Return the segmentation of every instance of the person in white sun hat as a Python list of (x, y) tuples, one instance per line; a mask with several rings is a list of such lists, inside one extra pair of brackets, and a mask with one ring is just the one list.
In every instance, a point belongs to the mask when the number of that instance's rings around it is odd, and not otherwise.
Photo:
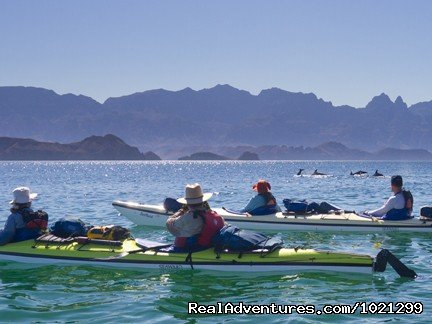
[(213, 193), (204, 193), (200, 185), (197, 183), (193, 184), (188, 184), (185, 189), (185, 196), (176, 200), (185, 206), (176, 213), (167, 219), (166, 225), (169, 232), (176, 237), (174, 245), (177, 249), (195, 250), (208, 248), (212, 245), (211, 240), (225, 224), (224, 219), (215, 212), (211, 210), (207, 202), (212, 197)]
[(6, 222), (3, 230), (0, 230), (0, 246), (12, 242), (17, 242), (37, 238), (41, 233), (47, 229), (48, 223), (48, 214), (40, 210), (41, 211), (34, 212), (31, 206), (33, 200), (37, 197), (37, 193), (31, 193), (29, 187), (19, 187), (13, 190), (13, 200), (9, 202), (12, 206), (10, 210), (11, 212)]

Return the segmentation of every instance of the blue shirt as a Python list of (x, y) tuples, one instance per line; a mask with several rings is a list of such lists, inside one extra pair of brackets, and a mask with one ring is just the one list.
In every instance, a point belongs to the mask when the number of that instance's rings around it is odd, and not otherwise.
[[(263, 196), (258, 194), (250, 199), (249, 203), (239, 212), (244, 213), (249, 213), (260, 207), (268, 205), (264, 197)], [(280, 209), (278, 205), (277, 207), (280, 212)]]
[[(4, 245), (12, 241), (13, 241), (15, 235), (17, 230), (25, 228), (26, 224), (24, 223), (23, 218), (21, 214), (17, 212), (12, 212), (9, 216), (5, 224), (4, 229), (0, 231), (0, 245)], [(32, 209), (28, 208), (24, 209), (27, 210), (32, 211)]]

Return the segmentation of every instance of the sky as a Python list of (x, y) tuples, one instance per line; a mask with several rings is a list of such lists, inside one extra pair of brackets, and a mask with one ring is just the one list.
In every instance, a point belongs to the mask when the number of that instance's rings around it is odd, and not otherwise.
[(365, 0), (357, 1), (335, 0), (300, 1), (248, 0), (166, 1), (124, 0), (46, 1), (0, 0), (0, 86), (18, 85), (44, 87), (62, 94), (67, 93), (83, 94), (102, 102), (108, 98), (156, 88), (178, 90), (188, 87), (195, 89), (209, 88), (217, 84), (226, 84), (258, 94), (261, 89), (276, 87), (295, 92), (313, 92), (319, 97), (338, 105), (346, 104), (363, 108), (373, 96), (385, 92), (394, 100), (399, 94), (408, 104), (432, 100), (432, 1)]

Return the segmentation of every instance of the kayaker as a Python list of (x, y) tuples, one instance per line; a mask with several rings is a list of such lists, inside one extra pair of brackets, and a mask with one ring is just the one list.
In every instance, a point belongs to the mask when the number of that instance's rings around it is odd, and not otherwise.
[(29, 188), (25, 187), (19, 187), (13, 190), (13, 195), (14, 199), (10, 202), (12, 206), (10, 210), (11, 212), (5, 224), (4, 229), (0, 231), (0, 245), (4, 245), (11, 242), (17, 242), (36, 238), (43, 233), (41, 232), (47, 229), (48, 222), (48, 216), (45, 212), (41, 211), (34, 212), (31, 207), (32, 201), (38, 195), (34, 193), (31, 193)]
[(169, 232), (176, 237), (174, 245), (179, 249), (197, 249), (210, 247), (213, 236), (225, 225), (223, 218), (215, 212), (211, 210), (207, 202), (212, 197), (212, 193), (203, 193), (201, 186), (198, 183), (194, 184), (188, 184), (185, 189), (185, 197), (176, 200), (186, 206), (167, 219), (166, 226)]
[(391, 177), (391, 190), (393, 194), (382, 207), (375, 210), (370, 211), (366, 211), (365, 214), (371, 216), (378, 217), (384, 220), (403, 220), (411, 218), (412, 211), (413, 207), (413, 197), (410, 191), (403, 190), (403, 180), (400, 175), (396, 175)]
[(240, 212), (245, 213), (252, 213), (258, 209), (263, 208), (261, 207), (267, 206), (275, 212), (280, 212), (281, 210), (277, 203), (276, 199), (271, 192), (271, 187), (270, 183), (264, 180), (260, 180), (252, 186), (253, 190), (258, 193), (253, 197), (252, 197), (248, 203)]

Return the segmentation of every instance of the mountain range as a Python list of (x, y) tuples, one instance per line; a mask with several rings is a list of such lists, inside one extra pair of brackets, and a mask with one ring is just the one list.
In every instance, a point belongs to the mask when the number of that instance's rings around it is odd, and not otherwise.
[[(432, 153), (426, 150), (418, 149), (384, 149), (372, 153), (356, 149), (351, 149), (337, 142), (328, 142), (315, 147), (294, 147), (270, 145), (255, 147), (250, 146), (222, 147), (218, 149), (219, 154), (212, 152), (197, 152), (187, 156), (179, 157), (178, 160), (193, 161), (209, 161), (234, 160), (257, 161), (261, 157), (265, 160), (413, 160), (432, 161)], [(81, 141), (67, 144), (63, 144), (52, 142), (43, 142), (30, 139), (25, 139), (5, 137), (0, 137), (0, 160), (124, 160), (162, 160), (159, 156), (152, 152), (141, 153), (138, 148), (129, 145), (115, 135), (110, 134), (103, 136), (91, 136)]]
[(162, 89), (151, 90), (120, 97), (110, 98), (101, 103), (82, 95), (66, 94), (60, 95), (51, 90), (31, 87), (0, 87), (0, 136), (30, 138), (42, 141), (68, 143), (93, 135), (115, 134), (130, 144), (137, 147), (142, 151), (153, 150), (166, 159), (197, 152), (196, 147), (214, 148), (247, 146), (260, 147), (268, 145), (299, 147), (303, 146), (314, 147), (325, 142), (339, 142), (349, 147), (362, 150), (375, 151), (390, 147), (401, 149), (422, 149), (432, 150), (432, 101), (419, 103), (408, 107), (400, 96), (393, 102), (385, 93), (374, 97), (365, 107), (335, 106), (311, 93), (295, 93), (275, 88), (263, 90), (257, 95), (226, 85), (218, 85), (210, 89), (194, 90), (188, 88), (178, 91), (170, 91)]
[(130, 146), (119, 138), (111, 134), (103, 136), (91, 136), (81, 141), (68, 144), (36, 141), (32, 139), (25, 139), (4, 137), (0, 137), (0, 160), (160, 160), (159, 156), (152, 152), (142, 153), (135, 147)]
[(421, 161), (432, 161), (432, 153), (423, 149), (405, 149), (387, 148), (372, 152), (356, 149), (351, 149), (340, 143), (334, 142), (327, 142), (314, 147), (306, 147), (300, 146), (296, 147), (283, 145), (279, 146), (275, 145), (268, 145), (255, 147), (245, 146), (220, 148), (217, 152), (223, 156), (231, 158), (238, 156), (242, 152), (247, 152), (250, 154), (255, 154), (255, 158), (247, 158), (247, 160), (261, 159), (266, 160), (395, 160), (406, 161), (410, 160)]

